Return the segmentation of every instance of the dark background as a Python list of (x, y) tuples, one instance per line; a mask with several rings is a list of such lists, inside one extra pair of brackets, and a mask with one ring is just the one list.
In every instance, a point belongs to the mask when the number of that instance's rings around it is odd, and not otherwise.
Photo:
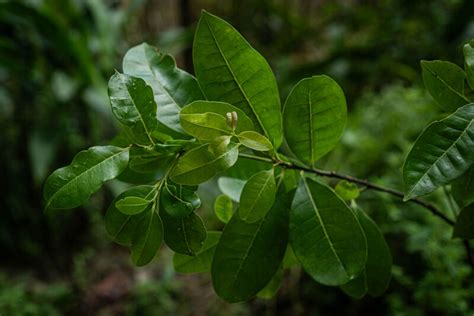
[[(103, 215), (112, 198), (124, 188), (123, 182), (113, 181), (81, 208), (49, 215), (43, 212), (42, 186), (49, 172), (69, 163), (75, 153), (92, 145), (108, 143), (116, 131), (107, 98), (106, 85), (115, 68), (121, 70), (121, 58), (129, 47), (145, 41), (175, 56), (180, 66), (192, 73), (191, 49), (193, 33), (202, 8), (229, 21), (268, 59), (276, 75), (283, 100), (296, 82), (307, 76), (325, 73), (336, 79), (345, 91), (350, 112), (348, 125), (340, 145), (318, 166), (334, 169), (401, 189), (400, 169), (411, 144), (425, 124), (442, 114), (422, 85), (419, 63), (420, 59), (444, 59), (462, 65), (462, 44), (474, 37), (474, 0), (409, 1), (405, 0), (366, 1), (284, 0), (199, 0), (133, 0), (111, 1), (89, 0), (0, 1), (0, 171), (2, 188), (0, 192), (0, 315), (360, 315), (470, 315), (474, 309), (473, 275), (468, 266), (461, 243), (451, 239), (450, 228), (422, 209), (374, 192), (364, 192), (359, 202), (377, 222), (385, 233), (394, 258), (393, 277), (387, 293), (379, 298), (350, 299), (339, 289), (317, 285), (299, 267), (287, 271), (282, 288), (274, 299), (230, 305), (218, 299), (213, 292), (207, 275), (179, 276), (173, 271), (170, 252), (164, 247), (155, 260), (144, 268), (132, 268), (126, 249), (112, 243), (105, 233)], [(213, 189), (202, 191), (204, 204), (200, 212), (212, 225), (218, 225), (212, 212)], [(430, 198), (444, 209), (450, 208), (443, 192), (435, 192)]]

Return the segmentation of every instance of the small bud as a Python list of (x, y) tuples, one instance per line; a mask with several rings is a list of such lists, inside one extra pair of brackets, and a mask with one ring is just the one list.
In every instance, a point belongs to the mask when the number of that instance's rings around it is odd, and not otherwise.
[(232, 112), (227, 112), (226, 114), (227, 120), (227, 124), (231, 127), (232, 131), (235, 131), (236, 128), (238, 123), (238, 116), (236, 112), (234, 111)]

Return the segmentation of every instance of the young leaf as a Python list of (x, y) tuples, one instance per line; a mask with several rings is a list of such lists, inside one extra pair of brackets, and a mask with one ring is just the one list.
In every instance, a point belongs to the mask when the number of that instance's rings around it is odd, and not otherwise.
[(182, 132), (179, 122), (179, 116), (180, 108), (196, 100), (200, 100), (204, 99), (197, 80), (190, 74), (177, 68), (173, 57), (159, 52), (156, 48), (145, 43), (129, 49), (123, 60), (123, 70), (126, 74), (143, 79), (153, 89), (154, 99), (158, 106), (156, 114), (159, 121), (176, 132)]
[(218, 180), (218, 186), (221, 192), (226, 195), (230, 197), (234, 202), (239, 202), (240, 200), (241, 193), (246, 182), (247, 181), (235, 178), (225, 177), (220, 177)]
[(470, 167), (474, 160), (474, 120), (474, 104), (469, 104), (461, 107), (449, 116), (439, 121), (435, 121), (428, 126), (417, 139), (406, 159), (403, 168), (403, 174), (405, 193), (405, 199), (408, 199), (430, 193), (438, 187), (449, 183), (464, 173)]
[(343, 132), (346, 122), (347, 116), (346, 103), (343, 91), (337, 83), (328, 76), (322, 75), (304, 79), (297, 83), (286, 100), (284, 107), (283, 120), (285, 137), (291, 150), (300, 160), (313, 166), (316, 161), (333, 149), (339, 140)]
[(203, 244), (201, 249), (194, 256), (190, 256), (182, 254), (176, 253), (173, 258), (173, 265), (175, 270), (179, 273), (190, 274), (195, 273), (210, 272), (212, 260), (214, 256), (214, 252), (221, 235), (221, 232), (215, 231), (210, 231), (207, 233), (207, 237)]
[(163, 207), (166, 212), (173, 217), (185, 217), (191, 214), (195, 210), (200, 207), (201, 203), (200, 199), (196, 192), (192, 188), (180, 185), (166, 184), (162, 190), (160, 199)]
[(190, 135), (200, 140), (207, 141), (213, 140), (221, 136), (230, 135), (232, 131), (231, 130), (227, 123), (226, 118), (218, 114), (210, 112), (205, 113), (191, 114), (186, 114), (180, 113), (180, 119), (181, 125), (186, 132)]
[(367, 245), (364, 233), (354, 213), (335, 193), (331, 188), (308, 178), (302, 177), (293, 201), (290, 214), (290, 241), (294, 252), (306, 272), (314, 279), (322, 284), (335, 286), (344, 284), (356, 276), (364, 269), (367, 257)]
[(230, 24), (215, 16), (203, 11), (197, 27), (193, 47), (193, 59), (195, 71), (202, 90), (208, 99), (212, 100), (228, 102), (243, 110), (252, 120), (258, 132), (262, 133), (270, 139), (277, 149), (282, 142), (282, 127), (279, 94), (275, 78), (267, 62)]
[(59, 169), (52, 173), (46, 181), (44, 189), (44, 197), (47, 202), (45, 209), (61, 209), (74, 208), (79, 206), (83, 203), (94, 193), (99, 190), (103, 183), (116, 177), (127, 167), (129, 156), (129, 152), (128, 148), (121, 148), (113, 146), (96, 146), (80, 152), (74, 157), (70, 165)]
[(454, 225), (453, 237), (457, 237), (465, 239), (474, 239), (474, 204), (470, 204), (470, 205), (463, 209), (457, 217), (455, 227)]
[(470, 102), (464, 95), (464, 87), (465, 73), (460, 67), (452, 63), (445, 61), (421, 61), (422, 75), (425, 86), (431, 95), (445, 111), (451, 112)]
[(474, 40), (471, 40), (470, 43), (465, 44), (463, 49), (465, 61), (465, 70), (468, 83), (470, 87), (474, 90)]
[(387, 288), (390, 281), (391, 276), (392, 256), (383, 235), (376, 224), (366, 213), (359, 209), (356, 209), (356, 214), (363, 229), (367, 240), (367, 248), (368, 252), (365, 270), (354, 279), (340, 287), (349, 295), (356, 298), (360, 298), (367, 293), (373, 296), (379, 296), (383, 294)]
[(198, 215), (193, 212), (187, 216), (178, 218), (170, 216), (167, 212), (162, 212), (160, 213), (164, 227), (164, 239), (169, 248), (178, 253), (189, 255), (194, 255), (201, 249), (207, 234), (206, 229), (202, 220)]
[(139, 266), (147, 265), (155, 256), (161, 244), (163, 237), (163, 226), (160, 218), (154, 208), (151, 208), (137, 223), (133, 234), (131, 248), (131, 258), (134, 265)]
[(262, 135), (256, 132), (252, 131), (245, 131), (237, 135), (237, 139), (238, 138), (240, 143), (245, 146), (251, 149), (258, 151), (268, 151), (272, 149), (273, 147), (272, 143), (265, 137)]
[[(245, 131), (254, 130), (254, 126), (250, 118), (240, 109), (230, 104), (225, 102), (209, 101), (196, 101), (192, 103), (187, 105), (182, 109), (180, 113), (181, 115), (196, 114), (214, 113), (219, 115), (226, 119), (228, 113), (236, 112), (238, 118), (238, 122), (236, 128), (236, 132), (241, 132)], [(225, 126), (228, 126), (227, 122)]]
[(127, 196), (115, 202), (115, 204), (116, 208), (123, 213), (127, 215), (135, 215), (140, 213), (144, 211), (152, 202), (152, 200), (145, 199), (137, 196)]
[(280, 190), (275, 202), (264, 218), (257, 222), (249, 224), (241, 220), (238, 214), (234, 214), (231, 220), (225, 227), (215, 251), (211, 269), (212, 280), (215, 291), (220, 297), (229, 302), (236, 302), (248, 300), (268, 284), (279, 268), (286, 250), (288, 235), (288, 210), (290, 206), (293, 193), (284, 193), (284, 190)]
[(130, 196), (141, 197), (145, 199), (151, 199), (155, 193), (154, 186), (142, 185), (133, 187), (123, 192), (118, 196), (115, 199), (111, 204), (108, 209), (105, 216), (105, 227), (110, 237), (116, 242), (122, 245), (129, 246), (131, 245), (133, 235), (137, 223), (146, 212), (141, 213), (137, 215), (127, 215), (119, 211), (116, 207), (116, 202)]
[(217, 197), (214, 204), (214, 211), (218, 219), (225, 224), (229, 222), (233, 214), (233, 206), (231, 198), (224, 194), (222, 194)]
[(338, 183), (335, 188), (335, 191), (343, 200), (348, 201), (354, 200), (358, 198), (359, 194), (359, 189), (356, 184), (347, 181), (347, 180), (343, 180), (339, 182)]
[(474, 165), (470, 165), (472, 166), (463, 175), (452, 182), (452, 195), (458, 205), (462, 209), (470, 204), (474, 203)]
[(185, 153), (179, 160), (177, 164), (172, 171), (170, 176), (173, 182), (186, 185), (197, 185), (210, 179), (218, 172), (222, 171), (232, 166), (238, 160), (238, 145), (231, 144), (227, 150), (216, 155), (209, 151), (208, 144), (204, 144)]
[(264, 217), (267, 212), (272, 206), (275, 199), (276, 189), (277, 191), (273, 169), (269, 170), (265, 170), (255, 174), (247, 181), (244, 187), (240, 198), (239, 211), (240, 218), (247, 223), (252, 223), (257, 221)]
[(147, 86), (144, 80), (116, 72), (110, 79), (108, 84), (109, 90), (109, 96), (113, 114), (121, 123), (130, 128), (135, 138), (142, 144), (153, 144), (152, 133), (157, 126), (156, 110), (157, 112), (156, 104), (153, 98), (153, 92), (151, 88)]

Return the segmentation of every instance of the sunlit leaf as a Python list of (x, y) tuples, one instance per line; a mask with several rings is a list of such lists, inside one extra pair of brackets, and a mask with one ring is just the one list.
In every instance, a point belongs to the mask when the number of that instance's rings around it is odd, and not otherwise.
[(237, 135), (237, 137), (240, 143), (245, 146), (251, 149), (258, 151), (268, 151), (272, 149), (273, 147), (272, 143), (265, 137), (262, 135), (256, 132), (252, 131), (245, 131)]
[(228, 177), (220, 177), (218, 180), (218, 186), (221, 192), (226, 195), (230, 197), (234, 202), (239, 202), (240, 200), (241, 193), (242, 191), (246, 181), (240, 179)]
[(335, 188), (335, 192), (344, 200), (346, 201), (350, 201), (356, 199), (359, 195), (359, 189), (357, 185), (346, 180), (339, 181)]
[(217, 197), (214, 204), (214, 211), (217, 217), (220, 221), (224, 223), (228, 223), (230, 220), (233, 214), (233, 204), (231, 198), (224, 194), (222, 194)]
[(221, 136), (229, 135), (232, 132), (226, 121), (226, 118), (218, 114), (210, 112), (205, 113), (191, 114), (186, 114), (180, 113), (180, 119), (181, 125), (186, 132), (190, 135), (198, 139), (206, 141), (207, 140), (212, 140)]

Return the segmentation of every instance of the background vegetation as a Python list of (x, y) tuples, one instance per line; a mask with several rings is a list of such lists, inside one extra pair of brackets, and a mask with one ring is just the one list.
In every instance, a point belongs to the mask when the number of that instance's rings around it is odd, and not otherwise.
[[(46, 176), (53, 170), (68, 163), (76, 152), (95, 144), (103, 144), (113, 136), (115, 128), (106, 96), (106, 82), (120, 62), (127, 48), (144, 41), (176, 56), (180, 67), (192, 72), (190, 50), (195, 24), (202, 8), (229, 20), (269, 61), (275, 72), (284, 97), (299, 78), (324, 73), (336, 79), (346, 93), (350, 112), (348, 127), (338, 148), (320, 163), (320, 167), (339, 170), (401, 189), (401, 166), (410, 146), (424, 125), (440, 114), (438, 107), (422, 86), (419, 63), (420, 59), (440, 59), (454, 61), (461, 65), (463, 43), (474, 37), (474, 2), (469, 0), (439, 0), (430, 2), (395, 0), (373, 1), (250, 0), (230, 1), (202, 0), (122, 0), (116, 1), (86, 0), (0, 1), (0, 106), (2, 186), (0, 233), (0, 315), (245, 315), (249, 314), (316, 315), (348, 314), (413, 315), (465, 315), (474, 310), (474, 285), (461, 243), (450, 241), (451, 234), (446, 225), (422, 210), (373, 192), (364, 193), (359, 202), (379, 224), (385, 233), (394, 258), (393, 278), (387, 293), (382, 298), (354, 301), (337, 289), (318, 285), (297, 268), (291, 270), (276, 298), (232, 305), (223, 302), (213, 294), (208, 276), (181, 276), (174, 273), (169, 252), (164, 247), (154, 263), (144, 268), (132, 268), (126, 250), (113, 244), (105, 234), (103, 215), (113, 196), (123, 190), (123, 184), (115, 180), (82, 208), (49, 216), (43, 213), (42, 187)], [(201, 194), (203, 200), (202, 215), (213, 221), (212, 202), (217, 193), (214, 186), (208, 186)], [(432, 198), (446, 201), (441, 191)]]

